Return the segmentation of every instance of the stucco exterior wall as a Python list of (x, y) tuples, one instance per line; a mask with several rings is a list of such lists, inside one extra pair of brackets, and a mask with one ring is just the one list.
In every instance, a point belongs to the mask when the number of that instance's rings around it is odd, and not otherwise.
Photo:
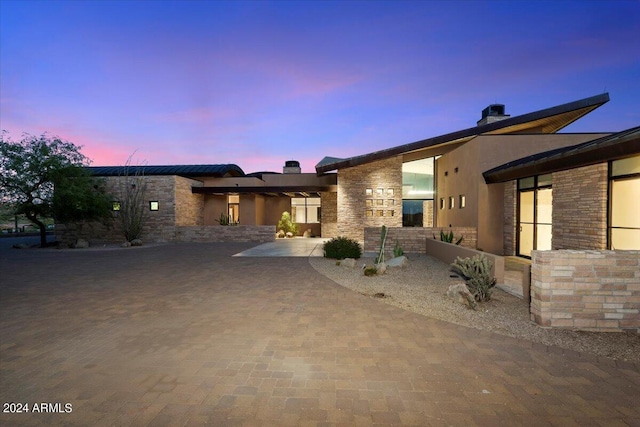
[[(505, 250), (510, 250), (511, 243), (505, 245), (504, 235), (505, 229), (505, 215), (510, 216), (514, 206), (505, 204), (505, 189), (503, 184), (485, 184), (482, 172), (520, 158), (548, 150), (575, 145), (607, 134), (519, 134), (515, 135), (481, 135), (452, 151), (443, 155), (437, 162), (437, 188), (436, 192), (437, 218), (436, 226), (465, 226), (478, 227), (478, 247), (485, 251), (498, 254), (508, 254)], [(466, 195), (467, 208), (458, 209), (460, 194)], [(450, 196), (454, 197), (455, 209), (448, 209)], [(439, 200), (445, 197), (445, 210), (439, 209)]]
[(607, 214), (608, 192), (608, 163), (603, 163), (590, 166), (553, 173), (552, 245), (553, 249), (607, 249)]
[(605, 331), (635, 330), (640, 333), (640, 251), (595, 251), (563, 250), (559, 251), (533, 251), (532, 257), (531, 306), (531, 319), (542, 326), (564, 328)]
[[(402, 227), (402, 156), (396, 156), (391, 158), (373, 162), (358, 166), (342, 169), (338, 172), (337, 213), (337, 224), (338, 234), (360, 241), (364, 241), (364, 227), (380, 227), (384, 225), (391, 227)], [(366, 207), (366, 199), (375, 200), (380, 199), (384, 200), (384, 205), (380, 207), (376, 206)], [(372, 189), (373, 195), (366, 195), (366, 189)], [(383, 195), (375, 194), (378, 188), (382, 189)], [(367, 210), (373, 211), (373, 216), (367, 216)], [(389, 195), (388, 190), (393, 190), (393, 195)], [(383, 212), (379, 217), (377, 211)]]

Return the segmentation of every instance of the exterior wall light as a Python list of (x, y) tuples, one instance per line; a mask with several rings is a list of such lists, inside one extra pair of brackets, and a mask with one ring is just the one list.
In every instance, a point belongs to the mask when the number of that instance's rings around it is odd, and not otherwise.
[(149, 207), (150, 211), (158, 211), (159, 209), (159, 202), (157, 201), (150, 201), (149, 203)]

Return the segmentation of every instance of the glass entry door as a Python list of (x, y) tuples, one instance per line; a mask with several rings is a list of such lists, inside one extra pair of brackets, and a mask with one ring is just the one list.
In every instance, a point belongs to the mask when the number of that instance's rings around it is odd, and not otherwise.
[(552, 200), (551, 175), (542, 175), (544, 176), (519, 180), (518, 203), (519, 207), (518, 238), (518, 256), (531, 257), (531, 250), (552, 250)]
[(531, 252), (534, 248), (534, 233), (535, 217), (534, 212), (535, 190), (525, 191), (519, 193), (520, 216), (519, 231), (519, 236), (518, 255), (530, 257), (531, 256)]

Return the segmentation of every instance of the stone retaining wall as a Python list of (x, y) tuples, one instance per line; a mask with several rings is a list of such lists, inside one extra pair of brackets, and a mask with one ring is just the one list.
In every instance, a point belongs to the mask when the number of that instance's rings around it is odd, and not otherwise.
[[(475, 227), (453, 227), (449, 228), (433, 227), (426, 228), (420, 227), (389, 227), (387, 233), (387, 242), (385, 246), (386, 251), (385, 255), (391, 255), (396, 241), (396, 239), (405, 253), (425, 253), (425, 239), (433, 239), (434, 234), (439, 241), (441, 231), (449, 232), (453, 231), (455, 241), (462, 235), (464, 239), (460, 246), (475, 249), (477, 240), (477, 233)], [(363, 230), (365, 235), (364, 246), (365, 252), (374, 252), (379, 250), (381, 234), (381, 227), (367, 227)]]
[(267, 226), (241, 225), (236, 226), (179, 226), (175, 228), (175, 240), (179, 242), (257, 242), (261, 243), (266, 242), (270, 242), (275, 240), (276, 226), (272, 225)]
[(533, 251), (532, 260), (531, 305), (531, 319), (540, 325), (550, 327), (605, 331), (636, 330), (640, 333), (640, 251), (559, 250), (557, 251)]

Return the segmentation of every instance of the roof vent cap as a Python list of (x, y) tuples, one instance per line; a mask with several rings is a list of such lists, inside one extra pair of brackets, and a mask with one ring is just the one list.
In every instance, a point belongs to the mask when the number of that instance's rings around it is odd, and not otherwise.
[(297, 174), (301, 173), (300, 163), (298, 161), (294, 160), (290, 160), (285, 162), (285, 166), (283, 168), (283, 173), (286, 174)]
[(492, 104), (482, 110), (482, 117), (477, 123), (478, 126), (483, 125), (505, 119), (510, 117), (510, 115), (505, 114), (505, 105), (501, 104)]

